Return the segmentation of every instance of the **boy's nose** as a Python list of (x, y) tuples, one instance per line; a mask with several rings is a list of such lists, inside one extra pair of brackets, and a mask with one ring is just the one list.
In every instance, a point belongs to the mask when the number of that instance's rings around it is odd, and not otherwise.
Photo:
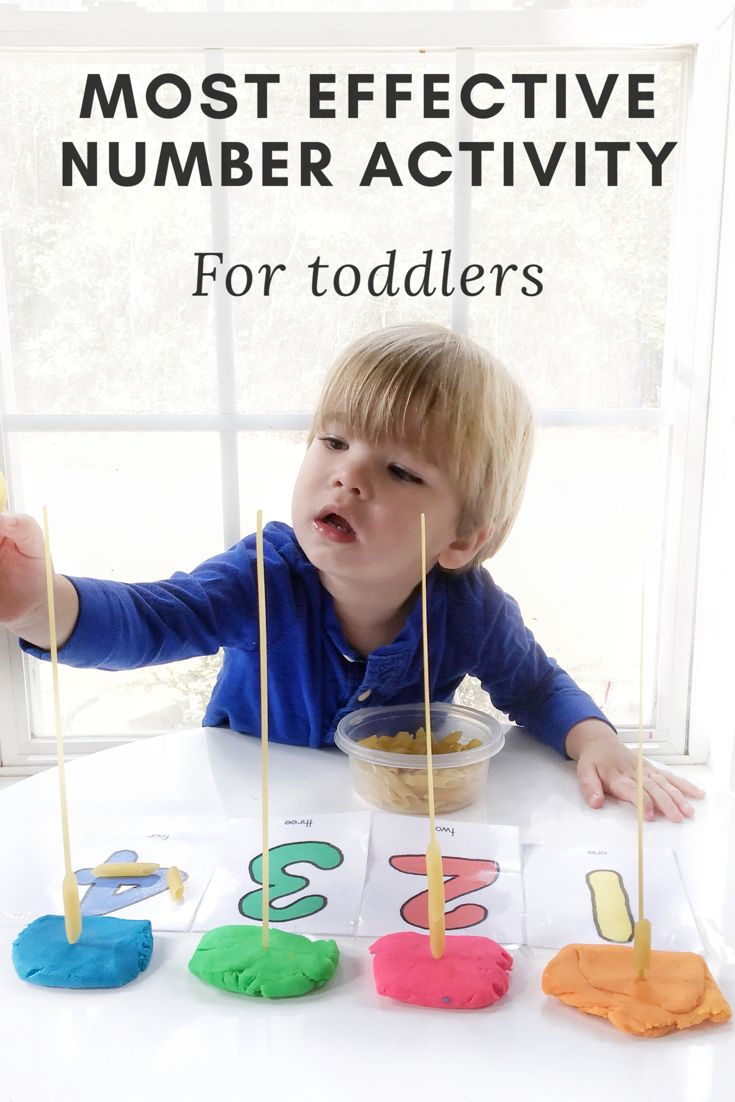
[(337, 489), (346, 489), (348, 493), (357, 496), (363, 496), (364, 492), (364, 485), (361, 480), (349, 475), (343, 476), (335, 476), (333, 480), (333, 487)]
[(349, 494), (356, 497), (364, 498), (370, 495), (370, 478), (367, 464), (353, 457), (340, 464), (333, 473), (332, 485), (334, 489), (343, 489)]

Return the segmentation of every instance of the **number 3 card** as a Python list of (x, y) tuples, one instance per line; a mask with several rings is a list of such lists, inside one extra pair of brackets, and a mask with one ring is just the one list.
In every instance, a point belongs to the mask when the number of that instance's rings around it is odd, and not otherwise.
[[(363, 887), (370, 835), (371, 813), (341, 814), (296, 815), (270, 820), (269, 855), (270, 892), (269, 922), (273, 927), (304, 934), (353, 934)], [(230, 822), (216, 870), (197, 913), (193, 929), (204, 930), (221, 925), (244, 923), (262, 923), (262, 828), (259, 820), (243, 819)]]

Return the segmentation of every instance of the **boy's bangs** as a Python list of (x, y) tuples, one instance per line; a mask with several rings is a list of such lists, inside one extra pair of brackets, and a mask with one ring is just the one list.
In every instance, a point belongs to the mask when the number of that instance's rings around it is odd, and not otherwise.
[(397, 325), (365, 335), (347, 348), (335, 364), (323, 390), (308, 443), (317, 432), (329, 431), (331, 422), (373, 444), (400, 441), (438, 467), (450, 478), (461, 499), (460, 536), (485, 527), (490, 534), (470, 565), (475, 565), (494, 554), (504, 541), (520, 506), (531, 454), (533, 431), (531, 409), (523, 389), (489, 353), (464, 337), (434, 324)]
[(319, 428), (323, 429), (332, 420), (372, 444), (378, 444), (388, 440), (403, 441), (422, 454), (435, 460), (454, 450), (448, 446), (446, 418), (438, 411), (444, 408), (436, 375), (423, 364), (406, 362), (402, 371), (396, 372), (394, 363), (385, 360), (365, 370), (357, 370), (354, 362), (341, 365), (342, 369), (336, 371), (323, 394), (317, 415)]

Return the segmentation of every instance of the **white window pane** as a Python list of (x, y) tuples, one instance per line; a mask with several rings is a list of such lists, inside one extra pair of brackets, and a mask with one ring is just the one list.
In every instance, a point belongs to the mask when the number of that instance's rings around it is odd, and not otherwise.
[[(551, 3), (547, 0), (400, 0), (396, 3), (391, 0), (309, 0), (307, 10), (326, 12), (415, 11), (498, 11), (532, 9), (536, 7), (545, 9), (621, 9), (642, 7), (646, 0), (555, 0)], [(152, 12), (205, 11), (209, 10), (275, 12), (304, 11), (304, 0), (256, 0), (224, 0), (224, 4), (211, 0), (136, 0), (138, 7)], [(20, 11), (83, 11), (89, 8), (91, 0), (19, 0)], [(109, 4), (114, 10), (121, 0), (96, 0), (96, 7), (103, 9)]]
[(188, 569), (222, 548), (222, 529), (218, 435), (211, 433), (99, 433), (42, 433), (17, 435), (17, 471), (15, 508), (40, 518), (42, 505), (48, 504), (55, 564), (59, 572), (134, 581), (166, 577), (178, 569)]
[[(213, 412), (217, 397), (212, 299), (193, 299), (193, 251), (211, 238), (208, 188), (200, 187), (154, 187), (155, 152), (163, 140), (175, 141), (186, 151), (191, 142), (206, 139), (206, 120), (202, 113), (189, 111), (177, 119), (157, 119), (145, 106), (144, 91), (151, 78), (174, 68), (196, 90), (204, 73), (203, 54), (157, 55), (46, 54), (30, 57), (5, 53), (0, 68), (0, 196), (0, 224), (14, 366), (14, 394), (7, 397), (12, 411), (44, 413)], [(99, 72), (109, 90), (117, 73), (130, 72), (140, 118), (124, 119), (121, 106), (114, 120), (78, 118), (88, 72)], [(72, 187), (61, 187), (61, 150), (63, 141), (72, 141), (81, 152), (91, 140), (99, 144), (99, 184), (93, 188), (77, 180)], [(134, 168), (134, 142), (147, 142), (146, 180), (131, 188), (111, 184), (107, 171), (107, 148), (110, 141), (120, 142), (121, 170), (128, 175)]]
[[(221, 662), (220, 654), (145, 669), (117, 672), (59, 667), (63, 735), (82, 739), (121, 736), (132, 737), (200, 726)], [(54, 719), (51, 671), (48, 663), (32, 662), (29, 673), (32, 730), (34, 737), (54, 737)]]
[[(17, 439), (17, 468), (20, 472), (17, 507), (39, 517), (43, 503), (48, 505), (55, 567), (62, 573), (135, 581), (166, 577), (178, 569), (187, 570), (222, 548), (219, 478), (219, 442), (215, 434), (171, 433), (165, 436), (153, 433), (127, 434), (82, 433), (78, 434), (21, 434)], [(60, 668), (60, 686), (65, 734), (79, 736), (131, 735), (200, 724), (220, 660), (215, 656), (146, 670), (114, 672)], [(53, 708), (50, 666), (28, 659), (33, 734), (53, 735)]]
[(655, 727), (658, 642), (654, 608), (658, 602), (660, 578), (656, 555), (661, 539), (667, 475), (667, 433), (663, 430), (548, 428), (539, 431), (526, 497), (517, 522), (506, 544), (487, 566), (499, 585), (517, 598), (529, 626), (543, 647), (597, 700), (617, 727), (638, 727), (641, 589), (646, 558), (647, 607), (644, 712), (645, 727)]
[(259, 509), (263, 509), (264, 523), (279, 521), (291, 524), (291, 500), (294, 483), (305, 452), (307, 434), (303, 432), (265, 432), (244, 432), (238, 434), (238, 464), (239, 468), (241, 525), (243, 534), (253, 532), (256, 527), (256, 514)]
[[(495, 141), (495, 152), (486, 154), (490, 185), (472, 189), (472, 259), (485, 264), (541, 264), (544, 291), (532, 298), (521, 294), (518, 273), (510, 273), (500, 297), (478, 299), (470, 306), (471, 336), (487, 345), (524, 380), (536, 407), (587, 408), (655, 407), (661, 403), (664, 335), (673, 193), (679, 146), (664, 163), (662, 187), (651, 187), (651, 167), (634, 143), (647, 141), (655, 151), (679, 137), (680, 59), (674, 52), (661, 51), (661, 61), (639, 60), (633, 50), (626, 53), (585, 53), (582, 67), (578, 55), (549, 55), (542, 63), (529, 57), (503, 60), (496, 54), (477, 52), (475, 70), (495, 73), (509, 89), (512, 72), (546, 73), (550, 82), (537, 93), (537, 118), (523, 120), (518, 109), (474, 124), (473, 140)], [(602, 120), (591, 119), (578, 90), (574, 90), (573, 73), (584, 70), (598, 95), (609, 72), (621, 74)], [(654, 90), (655, 119), (627, 119), (627, 74), (653, 73), (656, 82), (641, 87)], [(538, 186), (521, 143), (533, 141), (545, 165), (555, 142), (567, 143), (549, 187)], [(629, 140), (632, 151), (620, 153), (618, 186), (606, 186), (604, 154), (592, 152), (595, 140)], [(556, 73), (568, 74), (567, 119), (554, 119), (552, 90)], [(515, 186), (502, 186), (500, 143), (515, 142)], [(573, 149), (577, 141), (587, 143), (587, 186), (575, 187)]]
[[(361, 58), (359, 65), (325, 55), (324, 65), (306, 65), (286, 54), (268, 62), (235, 51), (225, 54), (225, 69), (230, 72), (252, 69), (281, 74), (278, 95), (272, 95), (269, 120), (248, 119), (248, 144), (254, 149), (275, 137), (288, 143), (288, 186), (253, 189), (230, 198), (231, 261), (257, 267), (262, 263), (285, 263), (287, 271), (275, 274), (271, 296), (251, 301), (252, 294), (233, 300), (239, 410), (308, 410), (314, 406), (326, 366), (349, 341), (370, 330), (405, 321), (429, 320), (449, 325), (452, 300), (441, 296), (370, 296), (367, 283), (371, 269), (389, 263), (389, 250), (396, 251), (395, 274), (400, 288), (409, 268), (426, 260), (422, 250), (434, 248), (434, 273), (440, 268), (442, 250), (452, 248), (453, 186), (423, 187), (412, 181), (405, 167), (409, 151), (421, 141), (432, 139), (451, 147), (454, 139), (454, 119), (423, 119), (420, 93), (424, 73), (450, 73), (449, 90), (454, 82), (454, 58), (450, 55), (422, 55), (415, 51)], [(324, 170), (334, 186), (299, 187), (299, 141), (323, 142), (332, 150), (332, 163)], [(336, 119), (309, 119), (309, 73), (335, 73)], [(404, 186), (398, 187), (378, 178), (367, 188), (359, 183), (377, 141), (387, 141)], [(362, 105), (359, 119), (347, 119), (346, 75), (355, 71), (374, 73), (375, 102)], [(385, 120), (385, 73), (412, 74), (414, 100), (398, 105), (397, 120)], [(334, 272), (343, 265), (355, 265), (362, 279), (358, 291), (341, 297), (333, 289)], [(312, 296), (309, 265), (319, 258), (331, 267), (321, 277), (317, 290), (329, 289), (323, 297)], [(345, 269), (339, 289), (349, 293), (355, 285), (351, 272)], [(375, 276), (374, 289), (384, 285), (386, 269)], [(439, 162), (424, 165), (427, 172), (437, 171)], [(421, 274), (416, 274), (413, 288), (420, 286)], [(230, 121), (227, 137), (236, 136)]]

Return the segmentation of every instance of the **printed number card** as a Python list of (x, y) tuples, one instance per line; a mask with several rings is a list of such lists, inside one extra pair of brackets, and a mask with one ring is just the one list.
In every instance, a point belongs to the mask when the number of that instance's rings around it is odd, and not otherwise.
[[(274, 927), (297, 933), (354, 934), (365, 877), (370, 835), (371, 816), (368, 812), (290, 816), (271, 820), (269, 854), (270, 901), (269, 922)], [(238, 819), (230, 822), (219, 857), (218, 865), (196, 915), (194, 930), (206, 930), (220, 925), (262, 922), (262, 835), (260, 819)]]
[[(571, 942), (633, 944), (637, 882), (637, 854), (626, 847), (594, 849), (536, 845), (524, 847), (524, 882), (526, 906), (526, 940), (529, 945), (557, 949)], [(654, 931), (654, 949), (701, 952), (702, 944), (673, 851), (661, 849), (646, 849), (645, 854), (646, 882), (646, 913)]]
[[(486, 935), (506, 945), (520, 945), (523, 934), (522, 914), (523, 906), (519, 838), (517, 828), (441, 820), (436, 827), (441, 843), (446, 903), (446, 933), (459, 932)], [(358, 930), (359, 935), (378, 936), (398, 930), (428, 931), (428, 893), (426, 889), (426, 819), (377, 813), (374, 817), (370, 859)]]
[[(196, 830), (189, 818), (185, 829), (178, 829), (174, 823), (162, 821), (140, 833), (140, 823), (137, 830), (89, 835), (75, 850), (75, 875), (80, 888), (82, 917), (106, 915), (129, 919), (148, 919), (156, 931), (183, 931), (191, 928), (198, 904), (214, 871), (221, 842), (221, 834), (207, 836), (204, 822), (201, 830)], [(113, 876), (95, 876), (93, 871), (97, 866), (110, 863), (152, 863), (160, 866), (146, 875), (136, 873)], [(60, 906), (61, 893), (54, 883), (33, 907), (40, 914)], [(181, 901), (175, 900), (168, 888), (167, 875), (171, 866), (178, 870), (184, 889)]]

